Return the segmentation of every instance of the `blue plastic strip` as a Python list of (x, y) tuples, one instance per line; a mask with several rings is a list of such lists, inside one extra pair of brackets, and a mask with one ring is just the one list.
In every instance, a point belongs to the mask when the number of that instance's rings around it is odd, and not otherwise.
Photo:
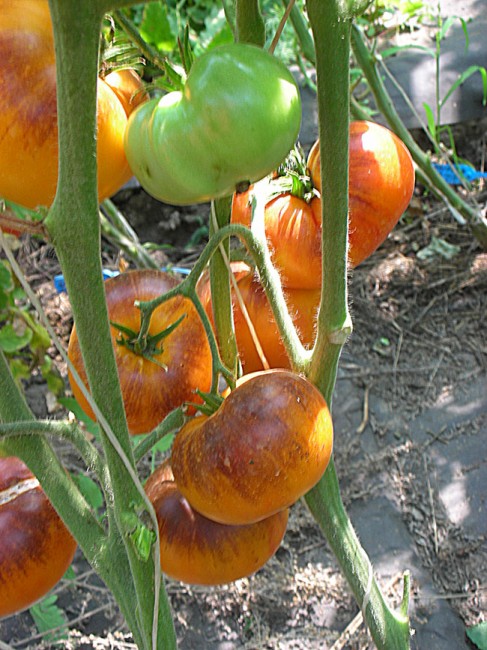
[(453, 185), (461, 185), (464, 180), (469, 182), (483, 178), (487, 178), (487, 172), (481, 172), (468, 165), (463, 164), (450, 166), (451, 165), (444, 164), (432, 163), (432, 165), (448, 184)]

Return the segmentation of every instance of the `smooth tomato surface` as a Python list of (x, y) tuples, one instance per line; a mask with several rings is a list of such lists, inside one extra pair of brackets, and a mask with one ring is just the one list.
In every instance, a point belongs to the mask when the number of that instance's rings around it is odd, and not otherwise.
[[(272, 262), (280, 273), (282, 284), (288, 289), (316, 289), (321, 287), (321, 200), (316, 196), (309, 202), (290, 193), (283, 193), (272, 199), (266, 204), (264, 214), (264, 225)], [(233, 195), (231, 222), (250, 226), (251, 212), (251, 190)]]
[[(57, 185), (58, 159), (55, 55), (48, 0), (0, 0), (0, 59), (2, 63), (2, 73), (0, 77), (0, 95), (2, 99), (2, 109), (0, 113), (0, 196), (30, 208), (40, 205), (48, 206), (52, 203)], [(132, 176), (123, 147), (123, 139), (128, 117), (116, 94), (105, 81), (98, 79), (97, 135), (98, 189), (100, 201), (112, 195)]]
[(331, 416), (323, 396), (309, 381), (294, 373), (283, 370), (271, 370), (244, 377), (212, 416), (195, 417), (182, 427), (174, 440), (171, 460), (174, 476), (180, 491), (197, 511), (212, 520), (231, 525), (252, 523), (270, 516), (291, 505), (315, 485), (326, 469), (332, 452), (333, 430)]
[(288, 517), (288, 510), (284, 510), (255, 524), (236, 526), (228, 526), (211, 521), (196, 512), (181, 494), (175, 482), (170, 466), (166, 460), (149, 478), (144, 488), (155, 510), (159, 524), (161, 564), (162, 571), (172, 578), (189, 584), (212, 585), (224, 584), (250, 575), (260, 569), (277, 550), (285, 533)]
[[(399, 138), (391, 131), (380, 125), (364, 121), (358, 121), (350, 123), (349, 194), (349, 262), (353, 268), (370, 256), (385, 239), (397, 223), (409, 204), (414, 189), (415, 179), (414, 167), (409, 151)], [(319, 147), (319, 140), (313, 145), (308, 158), (308, 167), (315, 187), (321, 192), (321, 169)]]
[[(186, 401), (200, 401), (195, 392), (197, 388), (204, 392), (209, 390), (211, 385), (211, 354), (204, 328), (193, 304), (189, 299), (177, 295), (161, 305), (153, 312), (148, 335), (154, 335), (164, 330), (184, 316), (182, 322), (158, 345), (159, 353), (154, 357), (158, 363), (143, 357), (116, 343), (120, 333), (112, 326), (111, 333), (129, 430), (133, 435), (150, 431), (172, 410)], [(105, 290), (110, 321), (125, 326), (138, 333), (140, 326), (140, 310), (134, 306), (134, 302), (151, 300), (165, 293), (177, 284), (177, 280), (168, 274), (161, 271), (147, 270), (127, 271), (106, 281)], [(68, 355), (86, 386), (87, 378), (82, 359), (75, 326), (69, 340)], [(94, 414), (70, 372), (68, 376), (74, 395), (85, 412), (94, 419)]]
[(0, 458), (0, 618), (11, 615), (28, 607), (45, 595), (62, 577), (71, 563), (76, 549), (75, 541), (57, 514), (27, 466), (20, 459), (13, 457)]
[[(232, 269), (236, 278), (238, 288), (269, 368), (290, 368), (290, 363), (277, 327), (274, 317), (264, 290), (257, 276), (243, 263), (232, 263)], [(310, 348), (314, 341), (315, 327), (320, 298), (320, 289), (285, 289), (286, 301), (295, 326), (304, 345)], [(232, 302), (235, 331), (239, 356), (244, 374), (265, 369), (264, 363), (235, 292), (232, 287)], [(212, 323), (214, 324), (210, 290), (209, 275), (204, 275), (198, 285), (197, 290), (203, 305)]]
[(156, 198), (170, 204), (185, 205), (203, 202), (230, 194), (243, 182), (252, 182), (264, 177), (282, 162), (294, 144), (298, 134), (301, 120), (301, 102), (298, 88), (289, 70), (275, 57), (265, 50), (249, 44), (233, 43), (209, 49), (194, 61), (182, 92), (176, 91), (150, 101), (139, 108), (130, 116), (125, 141), (125, 150), (132, 169), (146, 191)]

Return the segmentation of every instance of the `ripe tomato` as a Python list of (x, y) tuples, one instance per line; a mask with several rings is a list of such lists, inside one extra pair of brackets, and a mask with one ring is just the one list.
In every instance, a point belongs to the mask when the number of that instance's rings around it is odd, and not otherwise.
[(131, 114), (125, 138), (125, 150), (132, 169), (146, 191), (158, 199), (170, 204), (184, 205), (198, 203), (231, 194), (240, 183), (254, 181), (264, 177), (280, 164), (294, 144), (299, 130), (301, 118), (301, 105), (298, 87), (288, 69), (276, 58), (267, 51), (249, 44), (235, 43), (212, 48), (196, 59), (189, 73), (184, 89), (149, 101)]
[(76, 549), (76, 543), (50, 503), (31, 472), (20, 459), (13, 457), (0, 458), (0, 618), (7, 616), (26, 608), (45, 595), (62, 577), (70, 565)]
[(175, 482), (169, 463), (165, 461), (149, 478), (144, 488), (155, 510), (159, 524), (161, 567), (162, 571), (172, 578), (189, 584), (212, 585), (224, 584), (253, 574), (263, 566), (277, 550), (285, 533), (288, 517), (288, 509), (283, 510), (268, 518), (254, 524), (235, 526), (228, 526), (211, 521), (196, 512), (181, 494)]
[[(0, 196), (30, 208), (40, 205), (51, 205), (57, 187), (58, 159), (55, 55), (48, 0), (0, 0), (0, 58), (2, 62), (2, 74), (0, 78), (0, 94), (2, 98), (2, 110), (0, 114)], [(115, 193), (132, 175), (123, 149), (123, 138), (128, 119), (123, 105), (109, 84), (99, 78), (97, 91), (98, 99), (97, 121), (98, 189), (100, 201)]]
[[(264, 290), (258, 278), (245, 263), (232, 263), (232, 269), (236, 279), (238, 288), (259, 341), (270, 368), (290, 368), (290, 363)], [(286, 289), (285, 294), (287, 305), (302, 342), (306, 346), (311, 347), (314, 341), (315, 325), (320, 299), (320, 290)], [(239, 356), (244, 374), (265, 369), (245, 317), (234, 290), (232, 288), (232, 301), (234, 324)], [(210, 290), (209, 275), (203, 275), (196, 290), (211, 321), (214, 324)]]
[[(349, 196), (349, 262), (353, 268), (373, 253), (384, 240), (396, 224), (408, 205), (414, 190), (415, 176), (412, 159), (408, 150), (399, 138), (391, 131), (382, 126), (367, 121), (358, 121), (350, 123)], [(313, 145), (308, 158), (308, 166), (315, 187), (321, 192), (319, 140)]]
[(229, 525), (248, 524), (268, 517), (292, 504), (316, 484), (326, 469), (331, 455), (333, 435), (332, 420), (325, 400), (313, 384), (297, 374), (284, 370), (271, 370), (243, 377), (213, 415), (196, 417), (186, 423), (176, 436), (173, 444), (171, 462), (178, 488), (195, 510), (212, 520)]
[(111, 88), (118, 98), (126, 113), (127, 117), (135, 110), (135, 108), (149, 99), (149, 95), (144, 89), (143, 85), (139, 76), (134, 69), (126, 68), (111, 71), (104, 79), (105, 83)]
[[(212, 373), (210, 348), (202, 323), (191, 300), (178, 295), (161, 305), (153, 312), (149, 330), (149, 336), (157, 334), (184, 317), (177, 327), (157, 345), (153, 361), (134, 352), (126, 346), (118, 344), (119, 332), (115, 327), (111, 327), (112, 340), (117, 364), (129, 430), (132, 435), (150, 431), (172, 410), (187, 401), (200, 401), (195, 392), (198, 387), (203, 393), (210, 390)], [(108, 310), (110, 321), (138, 332), (140, 327), (140, 310), (134, 306), (134, 302), (151, 300), (165, 293), (177, 284), (177, 280), (162, 271), (148, 270), (127, 271), (106, 281), (105, 285)], [(75, 327), (72, 328), (68, 349), (68, 355), (84, 383), (88, 384)], [(70, 372), (67, 373), (74, 395), (85, 412), (94, 419), (94, 414)]]
[[(264, 214), (264, 226), (272, 261), (280, 273), (283, 286), (289, 289), (316, 289), (321, 287), (321, 200), (317, 197), (312, 198), (310, 202), (286, 192), (273, 198), (266, 204)], [(249, 227), (251, 218), (251, 187), (247, 192), (235, 193), (232, 202), (231, 223), (240, 223)]]

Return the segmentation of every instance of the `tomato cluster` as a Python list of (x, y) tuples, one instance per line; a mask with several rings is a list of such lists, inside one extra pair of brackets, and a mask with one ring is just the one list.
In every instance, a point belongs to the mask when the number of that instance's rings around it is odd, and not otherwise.
[[(0, 0), (0, 58), (2, 62), (2, 73), (0, 81), (0, 93), (2, 97), (2, 110), (0, 116), (0, 196), (30, 208), (51, 204), (56, 191), (58, 170), (58, 150), (55, 54), (48, 0)], [(132, 174), (124, 152), (123, 141), (129, 115), (137, 104), (148, 99), (141, 82), (134, 71), (124, 70), (98, 80), (97, 95), (97, 130), (98, 192), (100, 201), (110, 196), (128, 181)]]
[(200, 415), (188, 421), (177, 434), (173, 446), (170, 463), (163, 464), (147, 481), (146, 492), (155, 509), (159, 524), (162, 569), (169, 575), (181, 581), (199, 584), (220, 584), (246, 576), (258, 570), (276, 551), (285, 532), (288, 516), (288, 508), (317, 483), (327, 467), (332, 451), (333, 431), (330, 413), (322, 395), (310, 382), (296, 374), (283, 370), (272, 370), (244, 376), (213, 416)]
[(9, 615), (26, 608), (42, 597), (60, 580), (72, 561), (76, 548), (76, 543), (55, 511), (33, 475), (20, 459), (13, 457), (0, 458), (0, 618)]
[[(414, 189), (414, 167), (408, 150), (395, 134), (384, 127), (369, 122), (359, 121), (350, 123), (349, 200), (349, 265), (354, 267), (371, 255), (386, 238), (408, 205)], [(303, 344), (308, 347), (312, 345), (314, 337), (314, 326), (320, 298), (322, 260), (321, 253), (322, 226), (321, 207), (321, 168), (318, 140), (312, 147), (307, 160), (307, 167), (314, 190), (306, 195), (285, 191), (272, 195), (264, 208), (264, 227), (272, 261), (279, 272), (287, 304)], [(240, 270), (237, 275), (238, 288), (269, 367), (289, 367), (289, 360), (286, 354), (264, 292), (257, 278), (248, 271), (246, 275)], [(233, 306), (238, 350), (244, 372), (252, 372), (263, 367), (262, 354), (257, 353), (255, 337), (250, 334), (247, 320), (243, 317), (236, 295)], [(245, 191), (233, 195), (231, 221), (251, 227), (253, 186)], [(211, 299), (206, 281), (201, 286), (201, 295), (206, 309), (211, 318)]]

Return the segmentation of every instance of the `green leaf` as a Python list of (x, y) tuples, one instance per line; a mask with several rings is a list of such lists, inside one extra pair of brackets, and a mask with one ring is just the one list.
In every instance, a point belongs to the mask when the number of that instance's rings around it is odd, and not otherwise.
[(44, 379), (46, 380), (48, 388), (53, 394), (59, 397), (64, 394), (65, 387), (65, 383), (56, 367), (54, 366), (51, 358), (47, 355), (44, 356), (44, 361), (40, 367), (41, 373)]
[(170, 24), (168, 20), (166, 6), (161, 2), (151, 2), (146, 5), (143, 14), (143, 19), (139, 29), (142, 37), (148, 42), (154, 45), (159, 51), (166, 52), (172, 52), (176, 44), (176, 38), (172, 32)]
[(85, 474), (79, 473), (78, 475), (74, 475), (73, 480), (89, 505), (96, 511), (103, 506), (104, 501), (102, 492), (98, 485), (89, 477)]
[(154, 452), (159, 452), (163, 453), (167, 451), (171, 448), (175, 435), (173, 432), (162, 437), (152, 448)]
[(14, 286), (11, 272), (4, 262), (0, 260), (0, 288), (6, 291), (10, 291)]
[(152, 546), (157, 538), (155, 532), (150, 530), (142, 524), (138, 524), (135, 531), (130, 534), (130, 537), (137, 553), (142, 560), (147, 561), (150, 555)]
[(396, 46), (385, 49), (379, 53), (383, 60), (384, 59), (388, 58), (403, 50), (418, 50), (426, 53), (434, 58), (436, 55), (435, 51), (431, 48), (424, 46), (413, 44), (408, 45)]
[(27, 346), (30, 342), (32, 338), (32, 330), (27, 328), (19, 335), (11, 324), (7, 324), (0, 329), (0, 348), (4, 353), (10, 354), (18, 351)]
[(31, 377), (31, 372), (29, 366), (23, 361), (19, 359), (9, 359), (9, 366), (13, 376), (16, 381), (18, 381), (22, 379), (27, 380)]
[(427, 122), (428, 129), (432, 137), (435, 142), (437, 141), (436, 126), (436, 122), (434, 114), (432, 109), (427, 103), (423, 103), (423, 107), (425, 111)]
[(38, 603), (30, 608), (29, 611), (35, 623), (38, 632), (44, 635), (46, 640), (51, 641), (58, 640), (66, 637), (66, 630), (59, 630), (54, 633), (48, 633), (54, 629), (67, 624), (67, 618), (63, 610), (56, 605), (57, 595), (51, 594), (44, 598)]
[(439, 105), (442, 107), (446, 102), (455, 90), (460, 86), (470, 77), (478, 71), (482, 78), (483, 90), (483, 100), (482, 102), (485, 107), (487, 99), (487, 72), (485, 68), (481, 66), (473, 65), (466, 69), (456, 80), (451, 86)]
[(479, 650), (487, 650), (487, 620), (474, 626), (467, 628), (466, 631), (467, 637), (476, 645)]
[(459, 246), (450, 244), (443, 239), (432, 236), (430, 244), (417, 252), (417, 257), (422, 260), (430, 260), (439, 256), (449, 260), (456, 256), (461, 250)]

